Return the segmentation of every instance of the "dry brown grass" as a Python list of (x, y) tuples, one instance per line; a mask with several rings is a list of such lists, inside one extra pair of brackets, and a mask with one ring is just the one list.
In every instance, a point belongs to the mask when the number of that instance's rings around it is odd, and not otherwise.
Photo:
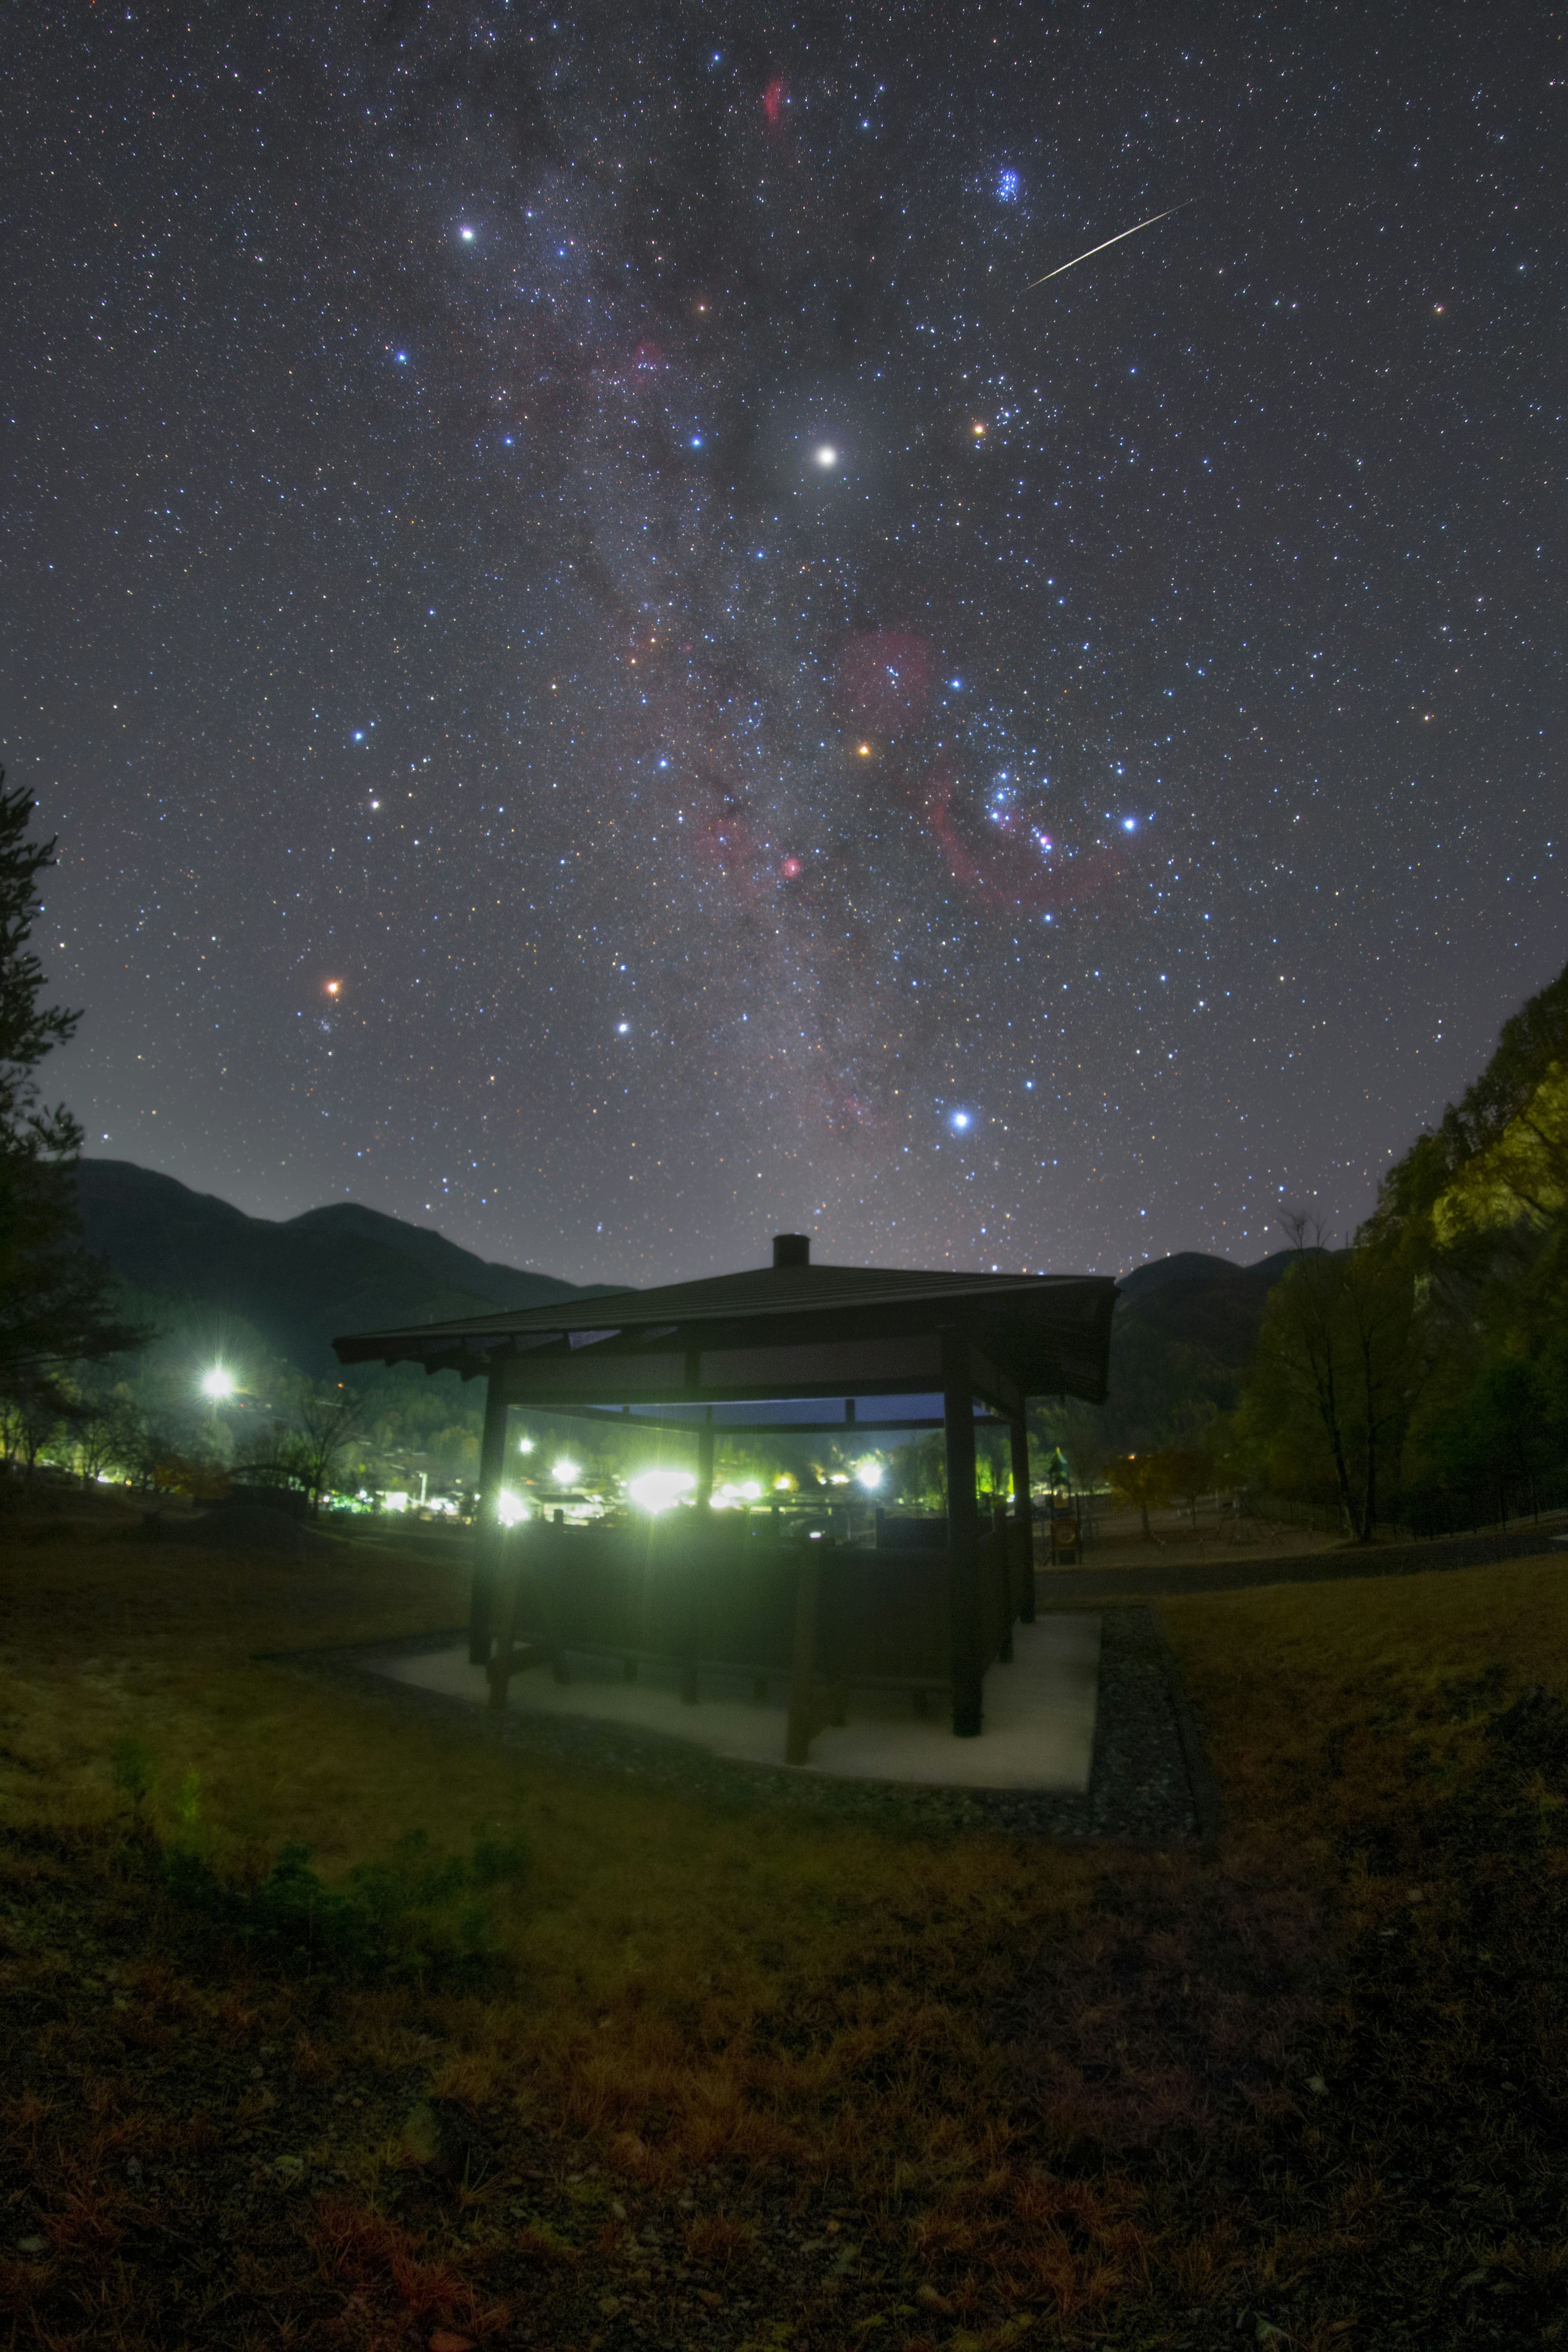
[[(0, 2262), (0, 2310), (56, 2342), (406, 2341), (440, 2328), (498, 2342), (785, 2346), (1233, 2343), (1237, 2318), (1300, 2347), (1459, 2340), (1481, 2280), (1526, 2341), (1549, 2340), (1564, 2259), (1538, 2221), (1552, 2184), (1546, 2115), (1522, 2120), (1485, 2076), (1502, 2063), (1562, 2101), (1565, 2011), (1549, 1969), (1514, 2004), (1468, 1986), (1476, 1887), (1494, 1889), (1493, 1944), (1517, 1958), (1555, 1913), (1529, 1914), (1508, 1844), (1533, 1806), (1545, 1822), (1531, 1884), (1561, 1890), (1551, 1770), (1524, 1763), (1503, 1786), (1488, 1723), (1519, 1686), (1568, 1687), (1568, 1603), (1554, 1563), (1181, 1600), (1164, 1609), (1231, 1811), (1221, 1852), (1156, 1854), (891, 1835), (652, 1791), (342, 1693), (255, 1654), (458, 1622), (464, 1597), (451, 1570), (368, 1550), (258, 1568), (120, 1538), (100, 1513), (65, 1541), (7, 1543), (0, 1784), (6, 1812), (5, 1999), (29, 2038), (29, 2076), (5, 2118), (6, 2184), (47, 2249)], [(194, 1841), (216, 1871), (258, 1874), (285, 1841), (309, 1844), (326, 1876), (381, 1856), (414, 1828), (440, 1853), (484, 1833), (527, 1840), (529, 1868), (486, 1897), (485, 1958), (456, 1958), (457, 1903), (421, 1926), (433, 1958), (422, 1976), (277, 1972), (198, 1940), (158, 1886), (157, 1840)], [(129, 1736), (155, 1759), (148, 1835), (130, 1835), (110, 1759)], [(1420, 2148), (1436, 2128), (1466, 2135), (1460, 2174), (1414, 2190)], [(230, 2257), (214, 2283), (175, 2211), (191, 2196)], [(1401, 2337), (1393, 2305), (1405, 2298), (1426, 2332)], [(1382, 1938), (1398, 1918), (1398, 1982)]]

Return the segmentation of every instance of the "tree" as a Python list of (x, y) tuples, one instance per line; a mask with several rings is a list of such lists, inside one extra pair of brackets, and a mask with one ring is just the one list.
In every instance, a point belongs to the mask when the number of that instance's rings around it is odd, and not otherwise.
[(26, 1370), (10, 1379), (0, 1391), (0, 1446), (7, 1470), (22, 1469), (30, 1484), (41, 1452), (59, 1436), (64, 1425), (61, 1396), (55, 1383), (29, 1375)]
[(45, 974), (29, 944), (38, 906), (37, 877), (54, 863), (55, 845), (27, 838), (36, 803), (26, 791), (5, 792), (0, 775), (0, 1388), (17, 1397), (32, 1397), (35, 1413), (52, 1394), (58, 1412), (66, 1402), (58, 1377), (72, 1362), (97, 1360), (139, 1343), (142, 1335), (117, 1315), (108, 1266), (86, 1255), (71, 1181), (82, 1131), (64, 1105), (44, 1104), (37, 1072), (48, 1055), (74, 1034), (80, 1013), (42, 1004)]
[(134, 1475), (144, 1443), (142, 1418), (130, 1398), (118, 1393), (98, 1395), (86, 1402), (73, 1429), (77, 1464), (84, 1488), (89, 1488), (100, 1476), (113, 1470)]
[(1153, 1540), (1149, 1510), (1167, 1507), (1171, 1499), (1173, 1484), (1170, 1456), (1161, 1451), (1114, 1458), (1106, 1465), (1106, 1477), (1117, 1499), (1139, 1508), (1145, 1539)]
[(285, 1444), (290, 1469), (310, 1496), (312, 1516), (319, 1514), (322, 1494), (331, 1486), (335, 1466), (359, 1431), (363, 1403), (357, 1392), (339, 1382), (303, 1382), (295, 1404), (297, 1426)]
[(1211, 1445), (1200, 1444), (1166, 1450), (1164, 1456), (1172, 1494), (1185, 1502), (1194, 1533), (1197, 1526), (1197, 1506), (1201, 1496), (1213, 1490), (1216, 1482), (1217, 1467), (1215, 1454)]
[(1363, 1242), (1348, 1251), (1329, 1251), (1309, 1219), (1287, 1218), (1296, 1261), (1266, 1302), (1254, 1373), (1240, 1411), (1244, 1427), (1283, 1486), (1278, 1467), (1291, 1461), (1324, 1476), (1355, 1542), (1374, 1540), (1385, 1475), (1397, 1465), (1405, 1430), (1424, 1370), (1417, 1283), (1399, 1255)]
[(1523, 1218), (1543, 1224), (1562, 1222), (1568, 1208), (1568, 968), (1505, 1023), (1488, 1066), (1458, 1104), (1447, 1107), (1436, 1130), (1422, 1135), (1385, 1178), (1365, 1238), (1375, 1243), (1415, 1241), (1430, 1250), (1452, 1243), (1462, 1232), (1509, 1225)]

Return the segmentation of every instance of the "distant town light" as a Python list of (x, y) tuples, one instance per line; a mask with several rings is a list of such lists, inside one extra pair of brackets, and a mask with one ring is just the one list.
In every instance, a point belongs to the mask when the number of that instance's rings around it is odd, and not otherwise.
[(561, 1457), (552, 1465), (552, 1476), (558, 1485), (564, 1486), (574, 1485), (581, 1475), (581, 1466), (567, 1457)]
[(627, 1492), (632, 1501), (644, 1510), (655, 1515), (673, 1507), (697, 1485), (694, 1474), (672, 1469), (651, 1469), (628, 1481)]
[(885, 1474), (883, 1465), (879, 1463), (868, 1461), (858, 1465), (855, 1474), (858, 1482), (868, 1492), (874, 1492), (882, 1485)]

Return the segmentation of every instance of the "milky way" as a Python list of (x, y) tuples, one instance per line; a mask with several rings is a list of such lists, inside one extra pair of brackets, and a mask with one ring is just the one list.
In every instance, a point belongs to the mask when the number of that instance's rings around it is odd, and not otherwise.
[[(774, 1228), (808, 1227), (829, 1259), (1112, 1269), (1182, 1246), (1263, 1255), (1282, 1201), (1353, 1223), (1387, 1161), (1475, 1071), (1502, 1016), (1568, 953), (1553, 850), (1563, 814), (1560, 47), (1523, 15), (1235, 13), (962, 11), (538, 10), (483, 1), (197, 19), (108, 6), (33, 11), (12, 80), (5, 758), (63, 843), (43, 944), (54, 989), (88, 1011), (63, 1076), (96, 1152), (142, 1160), (269, 1215), (351, 1196), (567, 1276), (645, 1281), (759, 1260)], [(1053, 268), (1176, 206), (1055, 279)]]

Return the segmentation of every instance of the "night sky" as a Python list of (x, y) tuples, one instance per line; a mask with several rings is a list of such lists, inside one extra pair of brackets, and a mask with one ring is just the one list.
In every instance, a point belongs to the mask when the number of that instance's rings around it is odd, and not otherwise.
[[(488, 0), (179, 10), (59, 0), (13, 16), (7, 94), (4, 757), (63, 845), (41, 942), (53, 995), (87, 1008), (59, 1076), (98, 1154), (133, 1159), (270, 1216), (351, 1197), (563, 1276), (647, 1282), (763, 1261), (774, 1229), (804, 1227), (835, 1261), (1111, 1271), (1185, 1246), (1262, 1256), (1282, 1202), (1353, 1224), (1386, 1164), (1479, 1069), (1504, 1016), (1568, 956), (1563, 902), (1563, 234), (1568, 41), (1550, 9), (1103, 8), (531, 6)], [(1172, 206), (1169, 215), (1031, 289), (1084, 249)]]

